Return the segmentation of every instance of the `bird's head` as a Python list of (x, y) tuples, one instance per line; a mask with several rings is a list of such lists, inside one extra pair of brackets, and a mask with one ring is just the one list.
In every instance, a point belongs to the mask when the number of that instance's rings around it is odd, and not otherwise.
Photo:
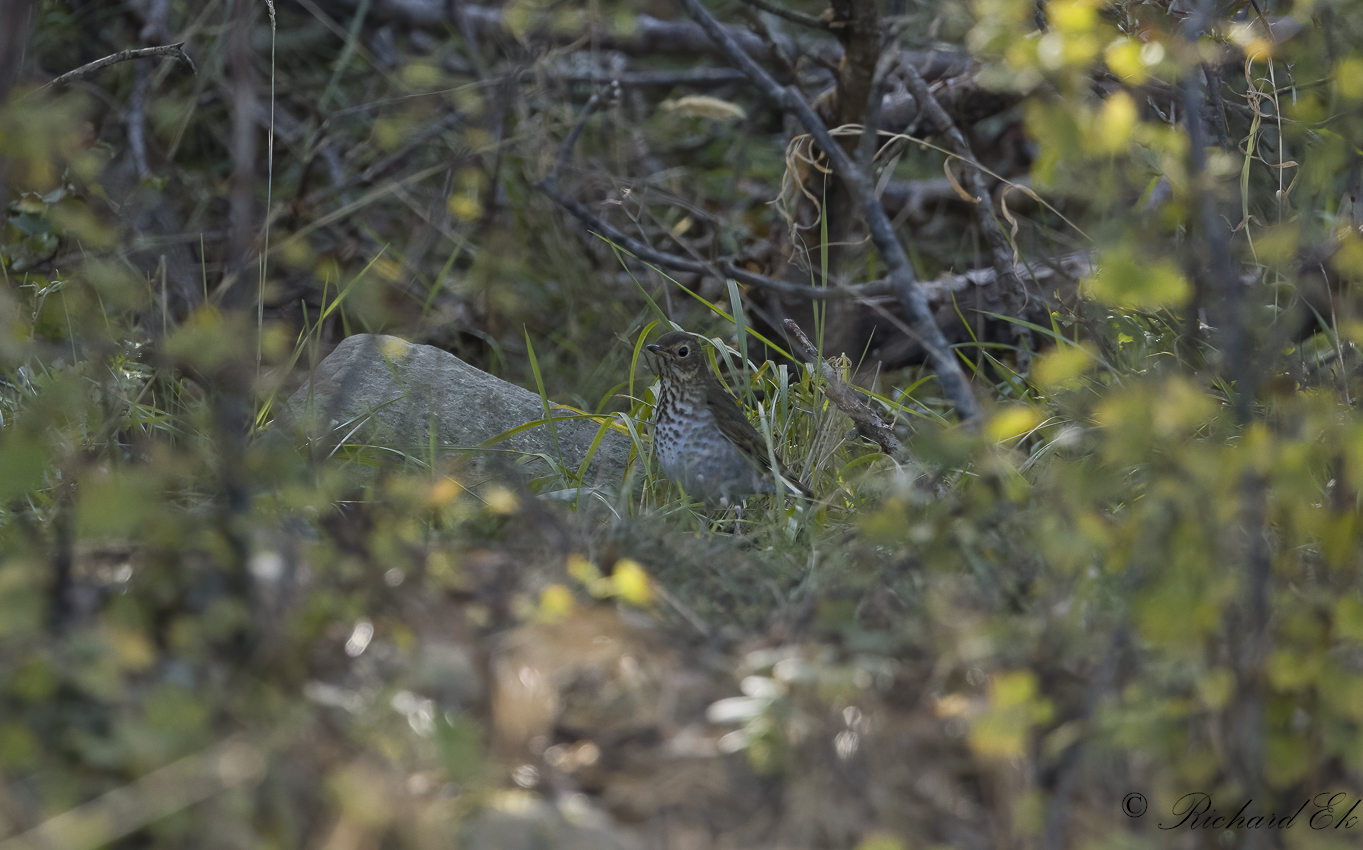
[(690, 334), (678, 330), (663, 335), (654, 343), (645, 347), (654, 357), (655, 368), (660, 376), (673, 376), (683, 381), (692, 379), (701, 373), (705, 367), (703, 354), (700, 343)]

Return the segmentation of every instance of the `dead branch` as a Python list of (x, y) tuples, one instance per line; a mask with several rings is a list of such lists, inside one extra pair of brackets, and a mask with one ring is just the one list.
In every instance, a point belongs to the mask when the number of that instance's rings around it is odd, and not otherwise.
[[(151, 85), (149, 61), (137, 61), (135, 67), (135, 78), (126, 120), (128, 144), (138, 178), (143, 181), (151, 176), (147, 154), (145, 109), (148, 93)], [(168, 0), (154, 0), (147, 12), (139, 37), (146, 46), (153, 47), (166, 38), (166, 21), (169, 5)]]
[[(967, 165), (970, 175), (970, 184), (975, 200), (974, 209), (977, 221), (991, 250), (991, 257), (1010, 314), (1019, 318), (1026, 299), (1026, 292), (1014, 269), (1018, 257), (995, 217), (987, 175), (980, 169)], [(929, 90), (928, 84), (912, 65), (905, 63), (900, 66), (904, 79), (926, 114), (946, 139), (953, 152), (967, 163), (974, 164), (976, 160), (969, 143), (960, 129), (951, 119)]]
[(562, 194), (558, 187), (558, 181), (568, 166), (574, 148), (587, 122), (601, 103), (602, 94), (598, 92), (591, 97), (560, 147), (552, 172), (536, 186), (540, 191), (576, 218), (590, 230), (637, 258), (669, 269), (722, 279), (730, 278), (739, 282), (787, 295), (816, 300), (847, 299), (889, 294), (888, 281), (878, 281), (851, 287), (812, 287), (767, 277), (745, 269), (731, 256), (708, 262), (660, 251), (630, 236), (589, 211), (579, 202)]
[(809, 362), (817, 365), (817, 372), (825, 380), (824, 391), (835, 405), (852, 419), (858, 433), (878, 444), (884, 453), (893, 457), (899, 457), (901, 447), (890, 425), (865, 403), (841, 377), (828, 361), (820, 356), (817, 349), (795, 321), (788, 319), (783, 322), (796, 353)]
[(90, 76), (106, 67), (126, 61), (163, 56), (169, 56), (187, 64), (197, 76), (197, 69), (191, 58), (183, 50), (184, 42), (174, 44), (125, 50), (92, 62), (61, 75), (41, 88), (59, 87)]
[(462, 113), (455, 111), (438, 121), (429, 123), (419, 131), (398, 151), (373, 163), (362, 171), (326, 188), (316, 190), (297, 202), (300, 208), (311, 208), (356, 186), (371, 183), (397, 165), (428, 144), (431, 139), (460, 124), (463, 117)]

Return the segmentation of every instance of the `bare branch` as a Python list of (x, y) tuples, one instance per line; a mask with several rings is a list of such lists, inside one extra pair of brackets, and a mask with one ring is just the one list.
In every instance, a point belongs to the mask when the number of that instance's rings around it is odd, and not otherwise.
[(900, 34), (896, 31), (887, 47), (877, 61), (871, 84), (867, 108), (862, 122), (864, 130), (858, 144), (856, 164), (869, 175), (872, 167), (872, 161), (878, 147), (878, 129), (881, 123), (885, 88), (891, 71), (898, 62), (898, 39)]
[(435, 122), (428, 123), (409, 140), (402, 148), (390, 155), (373, 163), (357, 174), (353, 174), (346, 179), (329, 187), (317, 190), (302, 198), (298, 205), (303, 208), (311, 208), (356, 186), (370, 183), (427, 145), (431, 139), (462, 122), (463, 114), (456, 111)]
[[(1003, 287), (1002, 291), (1013, 316), (1019, 315), (1026, 298), (1025, 290), (1014, 269), (1017, 259), (1013, 249), (994, 215), (991, 195), (985, 173), (978, 168), (967, 165), (970, 173), (970, 186), (976, 201), (974, 205), (977, 221), (990, 247), (994, 267)], [(908, 86), (924, 113), (929, 117), (946, 139), (955, 154), (969, 164), (976, 161), (968, 140), (931, 93), (927, 83), (910, 63), (901, 63), (901, 71)]]
[(890, 424), (872, 410), (840, 376), (828, 361), (820, 356), (817, 349), (795, 321), (786, 318), (784, 325), (796, 354), (817, 365), (818, 374), (825, 380), (825, 392), (835, 405), (852, 419), (859, 434), (877, 443), (885, 454), (895, 457), (899, 456), (901, 448)]
[(874, 297), (890, 294), (889, 282), (881, 280), (855, 286), (818, 288), (772, 278), (752, 272), (742, 267), (731, 257), (721, 258), (709, 263), (657, 250), (625, 233), (587, 210), (580, 202), (562, 195), (554, 186), (542, 182), (538, 187), (544, 194), (584, 224), (587, 228), (640, 260), (673, 270), (717, 278), (723, 280), (727, 278), (789, 296), (817, 300), (845, 300)]
[(542, 187), (547, 187), (552, 190), (556, 188), (558, 180), (562, 173), (566, 169), (573, 150), (587, 122), (594, 113), (599, 105), (602, 98), (602, 92), (595, 92), (588, 101), (579, 117), (562, 144), (558, 153), (553, 171), (542, 183)]
[[(135, 79), (126, 119), (128, 144), (138, 179), (143, 180), (151, 176), (147, 154), (145, 113), (148, 94), (151, 85), (149, 61), (138, 61), (135, 66)], [(153, 0), (146, 14), (144, 26), (138, 35), (144, 45), (155, 46), (166, 38), (166, 21), (169, 5), (168, 0)]]
[(741, 266), (732, 258), (721, 258), (711, 263), (660, 251), (639, 240), (634, 239), (586, 209), (581, 203), (560, 193), (556, 183), (567, 168), (572, 152), (588, 120), (600, 104), (603, 95), (599, 92), (591, 97), (559, 149), (554, 169), (536, 188), (577, 218), (590, 230), (641, 260), (667, 268), (722, 279), (727, 278), (791, 296), (813, 299), (846, 299), (887, 294), (888, 288), (884, 282), (874, 282), (855, 287), (834, 287), (818, 288), (775, 279), (749, 271)]
[(192, 71), (197, 75), (197, 69), (192, 60), (183, 50), (184, 42), (174, 44), (125, 50), (92, 62), (61, 75), (47, 84), (43, 88), (63, 86), (75, 81), (92, 75), (105, 67), (127, 61), (162, 56), (170, 56), (189, 65)]

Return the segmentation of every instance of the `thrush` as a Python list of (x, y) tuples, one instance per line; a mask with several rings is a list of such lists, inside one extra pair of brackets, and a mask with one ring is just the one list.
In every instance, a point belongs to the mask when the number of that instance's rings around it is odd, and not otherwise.
[(812, 491), (782, 472), (780, 460), (773, 472), (767, 443), (748, 420), (736, 400), (727, 393), (707, 365), (700, 345), (686, 332), (669, 332), (645, 348), (652, 354), (660, 383), (655, 406), (653, 428), (654, 450), (664, 473), (689, 495), (726, 506), (749, 494), (774, 492), (776, 474), (806, 497), (813, 498)]

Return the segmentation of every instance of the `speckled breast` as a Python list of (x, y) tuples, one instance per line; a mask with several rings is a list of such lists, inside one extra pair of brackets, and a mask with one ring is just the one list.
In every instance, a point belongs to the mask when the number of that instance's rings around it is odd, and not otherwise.
[(660, 412), (655, 424), (655, 455), (668, 478), (678, 483), (688, 495), (710, 501), (723, 501), (758, 492), (771, 492), (773, 486), (758, 466), (722, 434), (713, 415), (707, 407), (684, 412), (675, 408)]

